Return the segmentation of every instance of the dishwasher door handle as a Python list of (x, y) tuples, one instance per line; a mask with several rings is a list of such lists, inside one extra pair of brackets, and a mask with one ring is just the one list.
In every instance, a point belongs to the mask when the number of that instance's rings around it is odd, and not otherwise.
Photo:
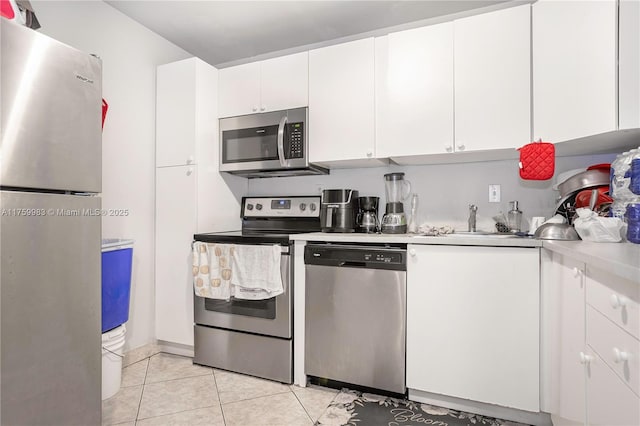
[(367, 264), (365, 262), (349, 261), (342, 261), (337, 265), (340, 267), (358, 267), (363, 268), (367, 267)]

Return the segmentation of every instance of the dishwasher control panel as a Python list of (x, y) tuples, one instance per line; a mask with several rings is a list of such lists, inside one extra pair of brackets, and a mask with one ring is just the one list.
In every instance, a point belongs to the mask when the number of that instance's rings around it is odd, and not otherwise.
[(390, 253), (392, 254), (384, 253), (373, 253), (367, 252), (362, 255), (363, 260), (368, 262), (370, 261), (388, 263), (398, 263), (402, 261), (401, 255), (396, 253)]
[(312, 244), (308, 244), (305, 248), (305, 264), (310, 264), (341, 267), (354, 267), (378, 269), (406, 270), (406, 248), (398, 247), (363, 246), (353, 245)]

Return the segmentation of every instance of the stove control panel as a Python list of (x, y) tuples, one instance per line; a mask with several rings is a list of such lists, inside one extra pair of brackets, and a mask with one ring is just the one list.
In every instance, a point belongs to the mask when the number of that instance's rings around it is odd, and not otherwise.
[(287, 217), (291, 218), (300, 217), (307, 217), (314, 218), (320, 216), (320, 196), (294, 196), (292, 197), (244, 197), (242, 204), (242, 217)]

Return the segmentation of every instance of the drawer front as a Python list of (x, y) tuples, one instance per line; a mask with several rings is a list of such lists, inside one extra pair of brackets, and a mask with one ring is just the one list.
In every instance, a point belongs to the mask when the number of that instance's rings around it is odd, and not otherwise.
[(588, 348), (589, 355), (592, 357), (587, 369), (587, 424), (591, 426), (628, 426), (640, 424), (640, 400), (619, 378), (594, 351)]
[(626, 280), (587, 266), (587, 303), (603, 314), (636, 338), (640, 338), (640, 316), (639, 312), (640, 304), (640, 286), (636, 283)]
[(597, 352), (604, 361), (636, 394), (640, 394), (640, 341), (639, 341), (612, 322), (591, 306), (587, 306), (587, 344)]

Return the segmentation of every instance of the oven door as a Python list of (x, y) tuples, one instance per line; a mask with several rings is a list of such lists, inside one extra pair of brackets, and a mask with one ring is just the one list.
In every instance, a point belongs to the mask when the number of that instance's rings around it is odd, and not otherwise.
[(201, 325), (283, 338), (292, 338), (292, 321), (291, 308), (293, 303), (291, 278), (292, 274), (292, 268), (289, 251), (289, 247), (282, 246), (281, 270), (284, 292), (278, 296), (263, 300), (245, 300), (232, 298), (230, 301), (205, 298), (194, 296), (194, 320), (197, 325)]
[(307, 120), (307, 108), (300, 108), (291, 110), (279, 111), (220, 119), (220, 171), (232, 172), (300, 168), (308, 167)]

